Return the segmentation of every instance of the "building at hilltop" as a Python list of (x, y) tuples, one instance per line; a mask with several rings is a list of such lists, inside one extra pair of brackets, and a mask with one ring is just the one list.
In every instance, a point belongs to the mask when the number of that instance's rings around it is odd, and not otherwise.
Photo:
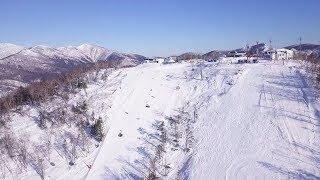
[(268, 52), (271, 54), (271, 59), (274, 60), (287, 60), (292, 59), (294, 55), (294, 51), (292, 50), (287, 49), (283, 48), (279, 49), (278, 49), (271, 51)]
[(169, 56), (171, 57), (167, 57), (165, 58), (163, 63), (166, 64), (175, 63), (177, 61), (177, 57), (175, 56)]
[(149, 58), (145, 59), (145, 63), (164, 63), (165, 59), (166, 58), (159, 57), (155, 57), (153, 58)]

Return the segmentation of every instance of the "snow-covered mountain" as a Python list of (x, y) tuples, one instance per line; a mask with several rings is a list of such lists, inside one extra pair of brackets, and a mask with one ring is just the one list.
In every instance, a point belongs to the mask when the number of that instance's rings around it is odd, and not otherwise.
[(257, 51), (262, 52), (268, 51), (269, 49), (269, 47), (264, 43), (260, 43), (249, 47), (249, 51), (252, 53), (256, 53)]
[(96, 62), (102, 60), (107, 60), (108, 56), (114, 52), (115, 51), (109, 50), (108, 49), (98, 46), (96, 46), (88, 44), (83, 44), (75, 48), (82, 52), (85, 56), (89, 58), (94, 62)]
[(186, 52), (188, 53), (184, 53), (178, 56), (177, 57), (178, 62), (180, 60), (185, 60), (198, 59), (202, 59), (202, 55), (204, 54), (192, 52)]
[(45, 77), (49, 78), (57, 74), (68, 71), (72, 68), (90, 63), (94, 63), (100, 61), (110, 61), (108, 60), (116, 61), (121, 66), (136, 65), (140, 63), (144, 60), (144, 57), (139, 55), (123, 53), (114, 50), (110, 50), (100, 46), (85, 44), (78, 46), (69, 46), (56, 48), (40, 45), (29, 47), (25, 47), (7, 43), (0, 43), (0, 94), (7, 94), (18, 86), (23, 85)]
[(222, 58), (225, 53), (226, 55), (226, 52), (222, 51), (212, 50), (214, 51), (211, 51), (203, 55), (202, 54), (202, 58), (206, 60), (210, 60), (219, 59), (221, 56)]
[(301, 51), (308, 54), (309, 55), (313, 54), (314, 55), (319, 58), (320, 56), (320, 45), (312, 44), (299, 44), (297, 45), (293, 45), (285, 47), (286, 49), (290, 49), (296, 51)]
[(292, 49), (305, 51), (312, 50), (320, 50), (320, 45), (310, 44), (296, 44), (298, 45), (293, 45), (285, 47), (287, 49)]
[(209, 52), (202, 55), (202, 59), (209, 60), (218, 59), (224, 56), (225, 55), (229, 55), (227, 54), (235, 52), (240, 53), (246, 53), (247, 51), (252, 54), (254, 54), (258, 51), (261, 52), (265, 52), (269, 50), (269, 46), (268, 46), (264, 43), (259, 43), (251, 46), (239, 48), (231, 50), (214, 50)]
[[(260, 43), (253, 45), (241, 48), (239, 48), (231, 51), (242, 52), (247, 52), (247, 51), (252, 54), (254, 54), (258, 51), (260, 52), (264, 52), (270, 49), (269, 48), (265, 43)], [(228, 52), (230, 52), (229, 50)]]
[(12, 55), (18, 53), (24, 49), (24, 47), (8, 43), (0, 43), (0, 59), (2, 59)]

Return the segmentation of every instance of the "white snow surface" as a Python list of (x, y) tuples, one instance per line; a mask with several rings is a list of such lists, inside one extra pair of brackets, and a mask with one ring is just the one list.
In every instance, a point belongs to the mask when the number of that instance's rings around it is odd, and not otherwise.
[(24, 47), (8, 43), (0, 43), (0, 60), (9, 56), (16, 54), (20, 52), (24, 49), (25, 49)]
[[(80, 157), (77, 161), (75, 166), (69, 168), (64, 159), (57, 156), (53, 157), (57, 166), (48, 168), (46, 174), (48, 179), (138, 179), (145, 176), (144, 171), (135, 168), (145, 159), (147, 147), (144, 137), (152, 139), (151, 134), (154, 130), (151, 125), (160, 120), (168, 124), (167, 117), (177, 114), (177, 110), (183, 108), (191, 114), (195, 113), (196, 121), (192, 126), (195, 142), (189, 153), (185, 153), (181, 150), (174, 151), (168, 147), (164, 156), (171, 169), (167, 176), (162, 176), (161, 179), (304, 179), (320, 179), (320, 122), (319, 104), (314, 99), (303, 70), (297, 63), (289, 63), (284, 65), (268, 61), (261, 60), (258, 64), (206, 63), (197, 64), (183, 63), (166, 65), (152, 64), (143, 64), (136, 67), (116, 70), (109, 76), (108, 81), (99, 81), (99, 83), (89, 85), (85, 93), (78, 94), (71, 98), (70, 102), (82, 99), (87, 100), (90, 110), (107, 120), (104, 122), (108, 130), (105, 138), (98, 148), (94, 149), (85, 157)], [(22, 130), (33, 126), (30, 117), (15, 121), (12, 126), (19, 124), (18, 129)], [(22, 179), (40, 179), (35, 172), (29, 172), (22, 175)], [(32, 133), (39, 132), (38, 128), (33, 128)], [(120, 132), (123, 136), (119, 137)]]
[(67, 46), (65, 47), (60, 47), (56, 49), (63, 53), (66, 57), (75, 58), (79, 60), (88, 59), (90, 58), (83, 53), (76, 48), (78, 47), (72, 46)]
[(30, 50), (43, 56), (51, 58), (65, 58), (62, 52), (54, 48), (42, 45), (37, 45), (32, 47), (31, 46)]
[(89, 44), (83, 44), (77, 47), (78, 51), (79, 50), (88, 57), (94, 62), (96, 62), (100, 60), (106, 60), (107, 58), (113, 51), (107, 49), (103, 47), (98, 46)]

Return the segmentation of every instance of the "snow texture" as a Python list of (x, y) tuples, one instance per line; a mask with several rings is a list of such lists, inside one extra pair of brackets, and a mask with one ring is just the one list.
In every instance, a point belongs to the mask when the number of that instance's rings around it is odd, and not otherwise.
[[(158, 130), (153, 127), (164, 121), (164, 127), (168, 129), (168, 134), (175, 128), (181, 129), (181, 135), (177, 142), (170, 139), (170, 135), (161, 161), (170, 167), (166, 175), (159, 175), (161, 179), (320, 179), (320, 146), (319, 142), (320, 128), (319, 105), (312, 95), (312, 90), (309, 86), (303, 69), (296, 62), (288, 63), (284, 65), (263, 59), (257, 64), (217, 63), (180, 63), (164, 65), (154, 64), (143, 64), (136, 67), (116, 70), (110, 74), (107, 81), (99, 81), (88, 85), (88, 89), (71, 97), (69, 103), (85, 100), (88, 104), (90, 111), (94, 111), (96, 116), (102, 116), (108, 130), (105, 138), (98, 148), (93, 148), (87, 156), (79, 157), (75, 166), (69, 167), (64, 160), (56, 153), (53, 157), (57, 166), (48, 168), (46, 172), (48, 179), (136, 179), (145, 178), (148, 172), (146, 167), (150, 158), (154, 154), (152, 144), (161, 142)], [(33, 114), (12, 121), (12, 126), (18, 131), (22, 130), (34, 136), (41, 134), (40, 130), (34, 127)], [(191, 129), (194, 139), (189, 152), (184, 147), (184, 127)], [(171, 127), (173, 116), (185, 117), (191, 118), (185, 124), (181, 123), (176, 127)], [(40, 179), (31, 168), (18, 176), (23, 179)], [(85, 56), (98, 57), (97, 53), (93, 52)], [(15, 179), (16, 175), (10, 178)]]

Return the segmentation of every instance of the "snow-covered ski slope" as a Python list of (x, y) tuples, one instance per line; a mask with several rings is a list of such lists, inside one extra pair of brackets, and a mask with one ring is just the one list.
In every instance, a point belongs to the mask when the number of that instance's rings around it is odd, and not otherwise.
[(242, 67), (243, 71), (228, 92), (221, 96), (217, 96), (215, 101), (209, 101), (205, 102), (200, 111), (200, 119), (197, 125), (196, 134), (198, 140), (194, 156), (194, 163), (190, 172), (192, 179), (303, 179), (320, 179), (320, 161), (319, 130), (320, 126), (319, 113), (307, 83), (300, 70), (290, 65), (283, 66), (279, 64), (267, 63), (249, 64)]
[[(160, 120), (175, 113), (176, 109), (190, 105), (186, 110), (197, 109), (197, 121), (194, 125), (194, 134), (196, 141), (193, 147), (193, 152), (185, 158), (176, 152), (166, 151), (168, 161), (172, 169), (172, 173), (162, 179), (174, 179), (178, 177), (188, 179), (320, 179), (320, 143), (319, 139), (320, 127), (319, 112), (302, 70), (294, 64), (283, 64), (266, 61), (262, 61), (257, 64), (212, 64), (196, 65), (186, 64), (164, 65), (144, 65), (127, 70), (121, 86), (117, 91), (109, 115), (110, 129), (103, 145), (86, 179), (123, 178), (133, 179), (143, 176), (143, 172), (137, 169), (143, 151), (137, 147), (144, 145), (141, 139), (141, 128), (148, 129), (155, 120)], [(123, 137), (118, 137), (119, 132), (123, 132)]]
[[(139, 179), (146, 178), (151, 170), (151, 160), (155, 153), (156, 146), (163, 143), (163, 148), (160, 165), (154, 165), (159, 169), (166, 164), (167, 170), (155, 172), (160, 179), (192, 179), (196, 180), (219, 179), (320, 179), (320, 121), (319, 104), (314, 100), (303, 70), (297, 63), (291, 62), (284, 65), (276, 62), (262, 60), (257, 64), (213, 63), (179, 63), (166, 65), (154, 64), (143, 64), (132, 68), (118, 69), (111, 74), (106, 82), (100, 81), (100, 84), (89, 85), (85, 93), (74, 98), (80, 98), (88, 102), (89, 110), (106, 119), (105, 124), (107, 131), (104, 141), (86, 156), (77, 160), (74, 166), (68, 166), (63, 158), (53, 156), (56, 166), (46, 170), (46, 178), (51, 179)], [(186, 116), (192, 121), (184, 121), (175, 127), (170, 119), (176, 115)], [(164, 144), (160, 134), (159, 122), (164, 122), (164, 127), (167, 131), (168, 140)], [(185, 144), (185, 134), (186, 127), (193, 140), (186, 151)], [(30, 176), (26, 175), (23, 179), (35, 179), (39, 178), (35, 172)], [(177, 140), (172, 140), (174, 132), (172, 128), (179, 131)]]

